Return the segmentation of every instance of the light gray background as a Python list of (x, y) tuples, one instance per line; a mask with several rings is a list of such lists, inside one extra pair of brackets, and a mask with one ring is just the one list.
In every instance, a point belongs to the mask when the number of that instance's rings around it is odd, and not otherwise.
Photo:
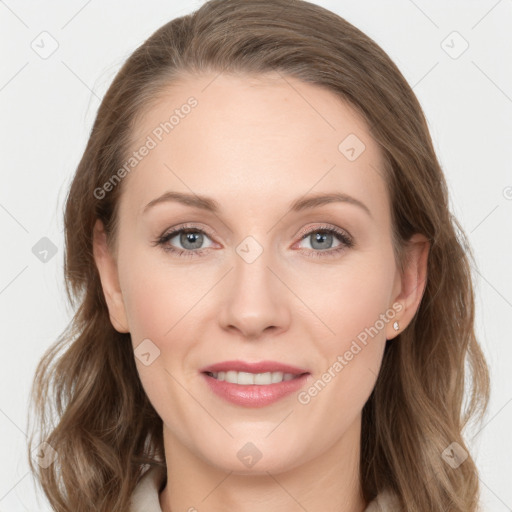
[[(0, 28), (1, 56), (0, 79), (1, 137), (0, 223), (3, 249), (0, 253), (0, 308), (2, 335), (0, 366), (0, 511), (50, 510), (40, 492), (36, 490), (26, 462), (26, 421), (28, 393), (35, 366), (45, 349), (58, 337), (72, 315), (66, 303), (63, 284), (63, 238), (62, 205), (68, 185), (85, 145), (99, 102), (121, 64), (135, 48), (166, 21), (198, 8), (200, 1), (146, 1), (102, 2), (95, 0), (41, 2), (8, 0), (0, 2)], [(384, 2), (377, 0), (315, 1), (341, 15), (373, 38), (394, 60), (415, 91), (425, 111), (435, 145), (449, 184), (452, 209), (469, 235), (476, 257), (477, 331), (492, 371), (493, 392), (488, 416), (479, 435), (467, 435), (481, 472), (484, 509), (493, 512), (512, 511), (511, 461), (512, 389), (510, 382), (512, 347), (509, 324), (512, 317), (512, 272), (510, 267), (512, 244), (512, 0), (453, 1), (399, 0)], [(56, 255), (43, 264), (31, 250), (42, 237), (48, 237), (57, 247)], [(31, 46), (39, 47), (39, 52), (51, 50), (51, 37), (59, 44), (57, 50), (44, 60)], [(466, 40), (470, 47), (458, 57)]]

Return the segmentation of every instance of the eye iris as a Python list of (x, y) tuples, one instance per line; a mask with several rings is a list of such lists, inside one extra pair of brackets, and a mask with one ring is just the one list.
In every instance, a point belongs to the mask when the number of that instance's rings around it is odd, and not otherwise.
[[(318, 232), (314, 234), (313, 235), (313, 243), (310, 245), (314, 248), (324, 249), (327, 247), (324, 245), (320, 245), (319, 247), (315, 247), (315, 243), (320, 242), (325, 242), (326, 238), (330, 239), (330, 240), (332, 244), (332, 239), (333, 235), (329, 233), (323, 232)], [(330, 248), (331, 244), (328, 244), (329, 247), (326, 248)]]
[[(182, 232), (180, 238), (180, 242), (182, 246), (188, 249), (197, 249), (201, 247), (203, 240), (203, 234), (196, 232)], [(191, 243), (192, 247), (186, 245), (187, 243)]]

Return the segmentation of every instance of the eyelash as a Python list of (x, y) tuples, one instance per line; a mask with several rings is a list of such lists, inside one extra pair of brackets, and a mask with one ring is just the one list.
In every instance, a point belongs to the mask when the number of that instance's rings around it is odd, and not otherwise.
[[(314, 233), (334, 234), (341, 243), (337, 248), (325, 250), (306, 250), (314, 257), (328, 257), (337, 256), (340, 252), (353, 247), (354, 243), (353, 239), (345, 232), (332, 226), (323, 225), (300, 234), (300, 241), (304, 240), (310, 235)], [(185, 232), (200, 233), (212, 238), (210, 234), (201, 229), (191, 226), (186, 225), (180, 227), (160, 236), (153, 242), (152, 246), (161, 246), (164, 251), (169, 253), (173, 253), (180, 257), (187, 257), (187, 258), (199, 256), (208, 249), (188, 250), (177, 249), (169, 245), (166, 245), (168, 241), (178, 234)]]

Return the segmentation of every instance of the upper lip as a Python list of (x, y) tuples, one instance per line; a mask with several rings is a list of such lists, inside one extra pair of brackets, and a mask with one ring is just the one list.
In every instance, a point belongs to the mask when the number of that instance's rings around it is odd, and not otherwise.
[(296, 375), (307, 373), (309, 373), (308, 370), (285, 364), (275, 361), (247, 362), (239, 360), (232, 360), (217, 363), (200, 369), (200, 372), (210, 372), (215, 373), (223, 371), (238, 371), (252, 373), (281, 372)]

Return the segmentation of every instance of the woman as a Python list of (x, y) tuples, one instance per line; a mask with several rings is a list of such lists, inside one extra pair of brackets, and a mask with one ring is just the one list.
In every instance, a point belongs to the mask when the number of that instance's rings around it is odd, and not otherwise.
[[(488, 369), (474, 333), (474, 308), (469, 249), (459, 224), (449, 211), (446, 185), (420, 105), (401, 73), (381, 48), (343, 18), (309, 2), (282, 0), (211, 0), (194, 13), (164, 25), (130, 56), (105, 95), (68, 195), (65, 214), (65, 271), (69, 298), (78, 308), (71, 324), (38, 365), (33, 388), (42, 441), (56, 453), (51, 464), (30, 463), (53, 507), (59, 511), (294, 510), (475, 512), (478, 508), (478, 476), (461, 431), (469, 419), (486, 409), (489, 391)], [(57, 425), (49, 425), (50, 406), (56, 408)], [(473, 373), (465, 376), (466, 360)]]

